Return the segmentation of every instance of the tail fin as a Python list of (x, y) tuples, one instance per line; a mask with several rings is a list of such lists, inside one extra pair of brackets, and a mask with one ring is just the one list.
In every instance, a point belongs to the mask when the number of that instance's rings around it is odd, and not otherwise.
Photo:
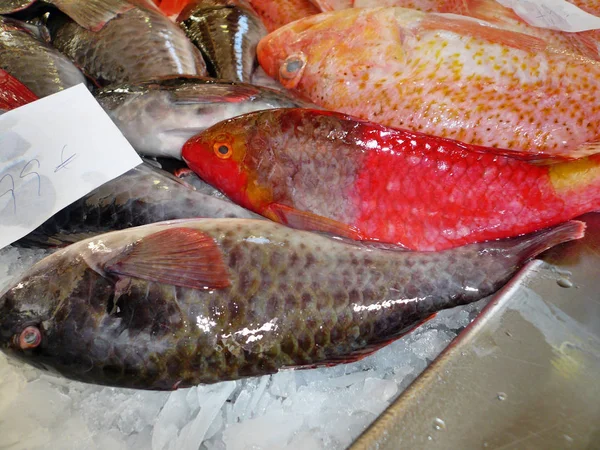
[(580, 221), (570, 221), (554, 227), (543, 229), (533, 233), (528, 234), (516, 239), (523, 239), (517, 246), (512, 248), (512, 252), (518, 256), (522, 263), (534, 258), (541, 253), (559, 244), (573, 240), (582, 238), (585, 234), (586, 224)]

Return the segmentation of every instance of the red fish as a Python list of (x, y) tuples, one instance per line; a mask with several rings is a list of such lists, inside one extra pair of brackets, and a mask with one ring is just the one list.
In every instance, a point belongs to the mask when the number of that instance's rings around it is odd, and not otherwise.
[(273, 220), (297, 228), (323, 231), (362, 240), (377, 240), (401, 245), (414, 250), (440, 250), (470, 243), (518, 235), (560, 223), (600, 207), (600, 155), (548, 165), (533, 164), (525, 159), (532, 156), (469, 145), (457, 141), (404, 130), (393, 129), (338, 113), (304, 109), (276, 109), (248, 114), (219, 123), (189, 140), (183, 148), (183, 158), (198, 175), (241, 205)]
[[(562, 32), (530, 25), (511, 9), (503, 6), (495, 0), (341, 0), (312, 0), (323, 12), (352, 8), (381, 7), (399, 7), (419, 10), (425, 12), (450, 13), (468, 16), (487, 21), (502, 28), (535, 36), (546, 41), (549, 45), (598, 60), (600, 60), (600, 31), (596, 30), (576, 33)], [(578, 6), (590, 13), (598, 15), (599, 11), (596, 0), (586, 2), (579, 0), (582, 4)], [(578, 4), (577, 0), (570, 3)]]
[(249, 2), (257, 13), (261, 18), (265, 26), (269, 32), (273, 31), (289, 23), (302, 18), (320, 13), (320, 9), (308, 0), (249, 0)]
[(534, 36), (499, 28), (477, 19), (451, 14), (426, 13), (402, 8), (356, 8), (317, 15), (296, 21), (262, 38), (257, 49), (258, 60), (265, 71), (284, 85), (323, 107), (394, 127), (432, 134), (482, 146), (567, 156), (575, 158), (596, 153), (600, 150), (600, 62), (548, 47), (545, 41)]
[(37, 100), (39, 98), (19, 81), (4, 70), (0, 69), (0, 110), (5, 111), (11, 110)]
[(179, 14), (191, 0), (154, 0), (154, 1), (162, 12), (169, 17), (176, 18)]

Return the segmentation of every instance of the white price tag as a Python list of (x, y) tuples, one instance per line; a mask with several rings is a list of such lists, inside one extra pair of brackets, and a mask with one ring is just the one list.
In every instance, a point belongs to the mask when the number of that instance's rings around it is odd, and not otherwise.
[(84, 85), (79, 85), (0, 115), (0, 248), (22, 238), (56, 213), (101, 185), (119, 176), (141, 163), (141, 159)]
[(570, 32), (577, 32), (600, 29), (600, 18), (586, 12), (565, 0), (497, 0), (501, 5), (513, 9), (516, 14), (531, 25), (538, 27)]

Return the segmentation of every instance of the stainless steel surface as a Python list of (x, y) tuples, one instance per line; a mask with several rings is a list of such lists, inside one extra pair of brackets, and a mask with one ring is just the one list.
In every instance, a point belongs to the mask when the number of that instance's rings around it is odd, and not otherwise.
[(600, 449), (600, 213), (583, 216), (589, 227), (584, 239), (557, 247), (544, 255), (545, 262), (537, 260), (531, 263), (491, 301), (481, 314), (447, 349), (380, 417), (352, 446), (351, 450), (380, 449)]

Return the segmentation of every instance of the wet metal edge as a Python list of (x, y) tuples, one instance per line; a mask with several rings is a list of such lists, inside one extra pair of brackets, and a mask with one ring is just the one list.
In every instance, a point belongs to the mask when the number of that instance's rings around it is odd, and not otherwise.
[(588, 225), (585, 239), (556, 247), (544, 255), (544, 261), (536, 260), (528, 264), (517, 277), (501, 290), (476, 319), (451, 344), (355, 442), (349, 450), (455, 449), (600, 449), (600, 214), (588, 214), (582, 218)]

